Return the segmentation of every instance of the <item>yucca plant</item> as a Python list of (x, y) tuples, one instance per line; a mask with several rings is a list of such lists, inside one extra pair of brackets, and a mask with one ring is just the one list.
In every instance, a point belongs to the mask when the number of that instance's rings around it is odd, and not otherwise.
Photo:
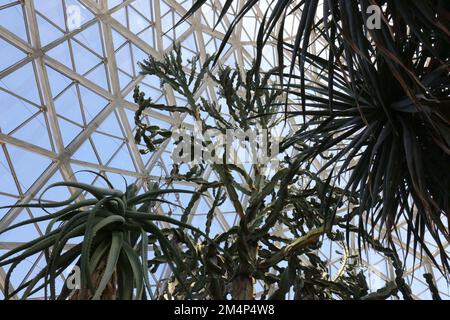
[[(286, 102), (284, 110), (286, 117), (303, 118), (305, 125), (302, 130), (294, 134), (286, 146), (303, 145), (306, 138), (310, 147), (302, 155), (311, 158), (330, 158), (321, 170), (334, 167), (331, 183), (349, 178), (344, 188), (359, 199), (360, 210), (349, 218), (357, 217), (359, 230), (371, 232), (383, 228), (387, 231), (384, 235), (388, 242), (397, 230), (397, 223), (404, 218), (407, 224), (407, 253), (412, 250), (415, 256), (419, 245), (439, 269), (450, 271), (445, 243), (450, 241), (449, 205), (450, 201), (450, 164), (449, 61), (449, 6), (447, 1), (433, 0), (418, 1), (391, 0), (369, 1), (311, 0), (299, 1), (272, 1), (261, 21), (257, 40), (256, 60), (261, 61), (263, 46), (275, 39), (280, 67), (278, 74), (283, 82), (285, 92), (298, 98), (299, 105)], [(223, 50), (236, 25), (259, 1), (246, 1), (240, 9), (227, 31), (219, 51)], [(285, 19), (290, 15), (298, 15), (300, 19), (294, 41), (287, 43), (284, 38)], [(436, 260), (424, 238), (429, 234), (440, 251), (440, 262)], [(224, 1), (217, 24), (232, 9), (233, 0)], [(206, 1), (197, 0), (180, 22), (199, 10)], [(288, 112), (296, 107), (300, 112)]]
[[(19, 246), (0, 256), (0, 266), (9, 266), (5, 281), (5, 300), (19, 293), (22, 299), (26, 299), (35, 293), (45, 289), (45, 297), (51, 299), (143, 299), (153, 297), (148, 276), (148, 245), (157, 242), (164, 255), (170, 258), (168, 262), (174, 274), (178, 274), (177, 268), (182, 268), (182, 263), (178, 247), (171, 244), (167, 236), (156, 223), (162, 221), (204, 235), (201, 231), (167, 216), (156, 213), (155, 208), (156, 203), (171, 203), (161, 198), (167, 193), (192, 193), (191, 191), (172, 189), (159, 190), (157, 183), (149, 183), (147, 191), (139, 195), (136, 184), (129, 185), (125, 192), (115, 189), (106, 177), (101, 176), (107, 183), (110, 188), (101, 188), (78, 182), (61, 182), (50, 185), (43, 193), (52, 188), (59, 187), (69, 187), (76, 191), (67, 201), (10, 206), (13, 208), (40, 208), (48, 213), (40, 217), (26, 220), (2, 230), (1, 234), (13, 230), (20, 232), (20, 227), (41, 222), (48, 222), (44, 235)], [(43, 269), (30, 279), (10, 292), (9, 287), (10, 280), (17, 265), (38, 253), (44, 253), (46, 263)], [(70, 271), (73, 266), (79, 270), (79, 279), (75, 279), (71, 288), (66, 280), (61, 291), (56, 293), (57, 278), (65, 271)], [(60, 209), (52, 214), (46, 210), (56, 208)], [(72, 240), (76, 243), (68, 249), (66, 247)]]

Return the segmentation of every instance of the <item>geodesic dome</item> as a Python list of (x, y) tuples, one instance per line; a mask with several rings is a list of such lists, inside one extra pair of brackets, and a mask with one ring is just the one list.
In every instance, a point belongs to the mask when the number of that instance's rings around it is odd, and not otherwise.
[[(201, 11), (175, 28), (173, 27), (192, 5), (192, 1), (156, 0), (0, 0), (0, 7), (0, 115), (0, 206), (35, 201), (48, 185), (55, 182), (73, 180), (102, 185), (102, 180), (82, 170), (90, 170), (104, 174), (117, 186), (124, 185), (123, 177), (128, 183), (137, 182), (142, 187), (147, 180), (161, 181), (170, 172), (171, 160), (166, 146), (149, 155), (142, 155), (134, 141), (135, 130), (134, 115), (137, 106), (133, 101), (133, 89), (137, 85), (156, 102), (181, 105), (187, 103), (169, 88), (161, 88), (158, 78), (140, 76), (137, 63), (151, 55), (158, 57), (171, 50), (174, 42), (180, 43), (184, 56), (190, 56), (199, 53), (202, 58), (217, 51), (233, 17), (230, 13), (215, 27), (224, 1), (209, 0)], [(260, 1), (260, 7), (253, 8), (238, 26), (235, 35), (231, 37), (219, 61), (224, 64), (248, 66), (255, 55), (255, 50), (258, 25), (270, 1)], [(450, 298), (450, 291), (441, 273), (426, 259), (413, 261), (411, 255), (407, 260), (406, 280), (412, 287), (414, 296), (418, 298), (431, 298), (421, 273), (432, 273), (442, 297)], [(370, 251), (363, 256), (367, 274), (374, 291), (395, 277), (392, 266), (386, 258)], [(45, 225), (37, 224), (20, 233), (12, 232), (0, 236), (0, 254), (44, 233)], [(22, 220), (44, 214), (40, 209), (0, 209), (0, 229)], [(168, 130), (182, 122), (181, 118), (168, 112), (148, 111), (146, 115), (150, 122)], [(12, 287), (16, 286), (40, 270), (44, 260), (41, 254), (20, 267), (20, 277), (12, 279)], [(238, 221), (230, 205), (230, 211), (222, 210), (215, 215), (214, 226), (218, 230), (227, 230)], [(204, 198), (196, 207), (192, 223), (202, 225), (211, 204)], [(72, 190), (60, 188), (44, 193), (43, 201), (65, 200)], [(276, 64), (276, 48), (268, 46), (265, 50), (261, 67), (267, 69)], [(337, 271), (340, 262), (334, 253), (337, 248), (330, 246), (322, 254), (328, 258), (330, 273)], [(163, 268), (150, 279), (155, 288), (170, 274), (169, 268)], [(211, 82), (202, 85), (202, 96), (214, 100), (218, 98)], [(296, 16), (286, 23), (285, 38), (291, 40), (295, 35)], [(407, 248), (401, 232), (395, 240), (400, 254)], [(5, 270), (0, 267), (0, 298), (3, 294)], [(244, 0), (233, 2), (233, 6), (243, 6)], [(183, 186), (195, 189), (193, 185), (187, 184)]]

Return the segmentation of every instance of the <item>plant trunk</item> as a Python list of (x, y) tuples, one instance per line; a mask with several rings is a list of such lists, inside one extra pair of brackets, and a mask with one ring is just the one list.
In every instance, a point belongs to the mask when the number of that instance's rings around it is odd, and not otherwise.
[[(106, 287), (100, 297), (100, 300), (116, 300), (117, 294), (117, 275), (116, 270), (112, 276)], [(107, 255), (100, 260), (100, 261), (97, 267), (93, 273), (91, 277), (92, 284), (94, 285), (94, 288), (97, 288), (101, 280), (103, 274), (105, 270), (107, 259)], [(71, 300), (90, 300), (94, 297), (94, 292), (90, 292), (89, 289), (86, 289), (86, 294), (82, 294), (81, 289), (76, 289), (70, 299)]]
[(253, 272), (257, 259), (257, 243), (248, 243), (244, 237), (237, 241), (244, 241), (245, 245), (241, 244), (241, 248), (245, 248), (246, 254), (242, 254), (238, 273), (233, 280), (232, 285), (232, 298), (235, 300), (255, 300), (255, 291), (254, 286), (255, 280), (253, 276)]
[(241, 275), (237, 275), (233, 281), (232, 286), (232, 296), (234, 300), (254, 300), (255, 297), (254, 292), (254, 279), (251, 275), (247, 274), (239, 274)]

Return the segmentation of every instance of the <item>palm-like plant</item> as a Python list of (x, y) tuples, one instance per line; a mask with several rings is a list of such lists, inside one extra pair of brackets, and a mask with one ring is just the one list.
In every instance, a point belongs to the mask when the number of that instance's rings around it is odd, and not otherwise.
[[(329, 68), (326, 60), (311, 55), (305, 59), (317, 68), (316, 79), (307, 82), (305, 95), (300, 98), (308, 100), (305, 114), (310, 117), (303, 129), (293, 134), (290, 141), (286, 146), (308, 139), (314, 146), (304, 153), (309, 157), (321, 157), (328, 155), (321, 170), (331, 167), (339, 169), (333, 171), (338, 178), (347, 175), (345, 190), (349, 190), (360, 199), (360, 211), (354, 214), (358, 216), (360, 229), (365, 229), (368, 224), (372, 230), (384, 227), (387, 232), (386, 237), (390, 240), (399, 220), (405, 218), (408, 234), (414, 237), (414, 251), (419, 243), (429, 256), (434, 259), (424, 240), (425, 231), (434, 239), (439, 247), (443, 266), (449, 270), (447, 253), (442, 242), (449, 240), (449, 226), (445, 223), (450, 209), (449, 202), (450, 178), (448, 168), (450, 157), (447, 148), (446, 141), (450, 129), (445, 107), (448, 103), (448, 74), (443, 68), (423, 67), (423, 61), (417, 60), (416, 67), (424, 69), (421, 82), (427, 89), (430, 98), (424, 96), (416, 97), (423, 103), (420, 108), (405, 96), (394, 75), (388, 69), (373, 62), (371, 72), (374, 81), (366, 80), (357, 61), (354, 65), (358, 71), (354, 72), (355, 80), (350, 83), (345, 80), (345, 72), (333, 66), (334, 87), (332, 91), (333, 101), (323, 98), (330, 92), (326, 85), (329, 80)], [(290, 91), (295, 97), (301, 94), (297, 91)], [(411, 239), (408, 235), (407, 248)], [(299, 87), (293, 83), (292, 88)], [(293, 112), (292, 116), (301, 114)]]
[[(407, 251), (412, 238), (414, 243), (414, 256), (418, 243), (440, 269), (450, 270), (444, 242), (449, 242), (450, 182), (450, 153), (449, 72), (449, 4), (439, 0), (414, 1), (373, 1), (307, 0), (298, 2), (280, 0), (272, 2), (261, 21), (257, 42), (257, 61), (261, 61), (262, 47), (275, 38), (280, 66), (289, 65), (288, 73), (279, 68), (278, 75), (287, 84), (284, 88), (287, 93), (298, 97), (302, 112), (287, 112), (294, 106), (287, 103), (284, 112), (287, 117), (304, 116), (304, 129), (294, 134), (286, 147), (305, 143), (305, 137), (313, 144), (302, 155), (313, 158), (332, 155), (322, 170), (339, 165), (340, 169), (332, 171), (336, 179), (349, 178), (345, 188), (360, 200), (360, 211), (348, 217), (359, 216), (359, 231), (385, 227), (388, 241), (396, 230), (397, 222), (404, 216), (407, 224)], [(298, 14), (300, 18), (295, 39), (291, 44), (284, 41), (285, 18), (291, 14)], [(227, 31), (219, 52), (223, 49), (235, 26), (259, 2), (255, 0), (244, 3)], [(439, 247), (441, 262), (436, 261), (423, 238), (428, 233)], [(207, 1), (198, 0), (183, 18), (187, 19)], [(217, 24), (232, 7), (232, 0), (227, 0), (223, 6)], [(380, 19), (377, 27), (369, 23), (371, 18)], [(379, 17), (373, 16), (371, 5), (380, 13)], [(290, 53), (290, 61), (286, 64), (285, 51)]]

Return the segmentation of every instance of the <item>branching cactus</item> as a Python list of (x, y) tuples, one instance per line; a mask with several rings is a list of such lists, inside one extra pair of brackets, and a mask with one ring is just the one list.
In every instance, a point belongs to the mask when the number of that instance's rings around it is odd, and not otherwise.
[[(187, 223), (200, 197), (210, 196), (212, 204), (203, 230), (209, 235), (212, 220), (225, 201), (230, 202), (239, 222), (226, 231), (217, 233), (210, 243), (199, 244), (201, 239), (177, 229), (173, 229), (173, 239), (183, 250), (183, 260), (189, 267), (189, 272), (184, 273), (182, 282), (173, 276), (158, 294), (161, 299), (183, 299), (187, 297), (186, 288), (190, 288), (189, 295), (199, 299), (255, 299), (256, 282), (263, 283), (263, 294), (258, 298), (285, 299), (289, 292), (292, 299), (349, 299), (386, 297), (397, 294), (400, 285), (390, 283), (379, 293), (369, 293), (365, 277), (358, 269), (358, 255), (350, 251), (343, 238), (344, 218), (335, 213), (345, 204), (357, 207), (357, 203), (337, 187), (332, 188), (316, 174), (309, 163), (296, 154), (296, 150), (282, 147), (286, 144), (282, 137), (286, 119), (277, 111), (283, 104), (285, 97), (275, 84), (278, 69), (261, 72), (256, 62), (250, 70), (212, 65), (214, 57), (206, 57), (202, 64), (198, 55), (190, 60), (191, 72), (186, 72), (180, 47), (175, 45), (174, 50), (160, 61), (153, 57), (140, 63), (143, 75), (154, 75), (161, 79), (161, 86), (169, 86), (177, 93), (186, 98), (188, 104), (180, 106), (156, 104), (136, 87), (133, 98), (139, 107), (135, 117), (137, 128), (136, 143), (144, 142), (146, 146), (142, 153), (153, 152), (170, 138), (175, 150), (172, 156), (174, 163), (168, 181), (192, 181), (197, 187), (197, 192), (185, 206), (181, 221)], [(171, 131), (143, 123), (143, 118), (147, 109), (168, 111), (194, 124), (195, 130), (187, 131), (188, 125), (182, 122)], [(326, 261), (319, 254), (325, 243), (344, 246), (341, 256), (342, 264), (336, 275), (331, 275)], [(202, 84), (211, 81), (218, 90), (218, 104), (201, 96)], [(371, 247), (386, 254), (392, 251), (379, 245)], [(234, 156), (247, 155), (247, 161), (242, 161)], [(155, 260), (164, 261), (163, 254), (155, 247), (160, 254)], [(237, 148), (230, 137), (238, 139)], [(206, 175), (207, 167), (215, 174)], [(403, 267), (397, 263), (400, 276)]]

